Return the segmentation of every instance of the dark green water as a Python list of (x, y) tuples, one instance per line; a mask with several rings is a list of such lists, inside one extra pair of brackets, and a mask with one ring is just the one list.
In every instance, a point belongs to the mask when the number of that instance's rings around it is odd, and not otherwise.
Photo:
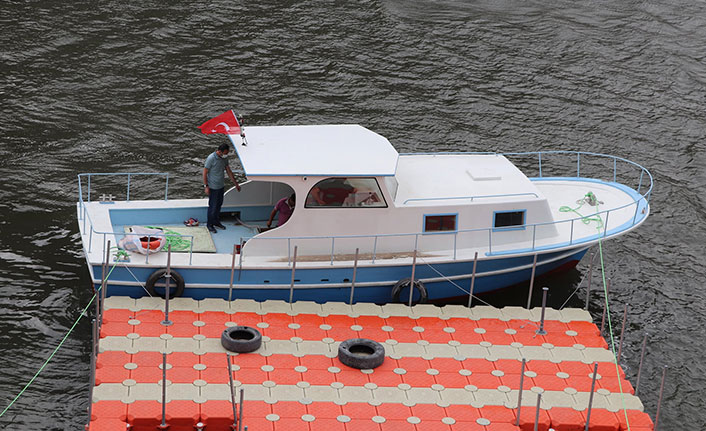
[[(230, 107), (246, 114), (248, 124), (359, 123), (389, 138), (399, 151), (529, 151), (554, 149), (594, 151), (629, 158), (651, 169), (656, 181), (651, 216), (641, 228), (606, 245), (607, 267), (613, 281), (611, 300), (617, 335), (624, 304), (630, 304), (624, 359), (628, 375), (634, 382), (643, 333), (651, 333), (640, 392), (648, 412), (655, 414), (662, 365), (669, 365), (661, 422), (664, 430), (706, 430), (703, 395), (706, 390), (706, 337), (705, 248), (706, 124), (706, 4), (681, 0), (629, 2), (383, 1), (142, 2), (64, 2), (4, 0), (0, 5), (0, 346), (0, 410), (9, 403), (70, 327), (91, 295), (75, 222), (76, 174), (80, 172), (170, 172), (172, 197), (197, 197), (201, 192), (199, 174), (203, 159), (223, 138), (201, 136), (195, 126)], [(84, 319), (40, 377), (0, 421), (2, 429), (76, 430), (84, 424), (88, 395), (90, 324)], [(586, 261), (566, 275), (542, 282), (552, 286), (550, 302), (559, 306), (587, 271)], [(523, 287), (486, 298), (496, 304), (524, 302)], [(596, 292), (590, 309), (600, 321), (601, 299)], [(569, 305), (581, 306), (585, 293), (583, 287)], [(152, 185), (141, 184), (136, 193), (153, 194)]]

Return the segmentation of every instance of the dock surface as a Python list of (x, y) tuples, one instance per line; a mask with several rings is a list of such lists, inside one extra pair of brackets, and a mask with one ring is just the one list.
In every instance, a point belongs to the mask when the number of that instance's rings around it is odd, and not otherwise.
[[(653, 424), (596, 327), (587, 312), (578, 309), (546, 310), (545, 335), (538, 335), (540, 309), (416, 305), (418, 306), (297, 302), (236, 300), (231, 302), (218, 299), (194, 300), (180, 297), (170, 301), (170, 326), (164, 326), (164, 299), (109, 297), (105, 301), (95, 373), (90, 430), (158, 430), (162, 421), (162, 354), (167, 353), (165, 422), (170, 430), (195, 430), (200, 422), (207, 431), (230, 430), (234, 419), (226, 360), (231, 360), (236, 391), (244, 389), (243, 424), (251, 431), (331, 431), (534, 430), (538, 395), (542, 394), (537, 425), (539, 430), (575, 431), (584, 430), (595, 363), (599, 363), (588, 429), (595, 431), (628, 431), (653, 430)], [(383, 364), (372, 370), (351, 369), (337, 359), (339, 343), (350, 338), (368, 338), (383, 344), (387, 355)], [(253, 353), (230, 354), (221, 346), (220, 335), (228, 326), (248, 325), (262, 332), (263, 346)], [(523, 357), (526, 361), (519, 423), (517, 410)]]

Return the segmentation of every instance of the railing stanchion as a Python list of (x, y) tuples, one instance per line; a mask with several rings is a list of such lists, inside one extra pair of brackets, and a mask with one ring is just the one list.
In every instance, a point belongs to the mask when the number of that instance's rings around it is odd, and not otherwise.
[(636, 378), (635, 391), (634, 396), (638, 396), (639, 389), (640, 385), (640, 381), (642, 369), (644, 358), (646, 347), (646, 343), (648, 335), (649, 334), (645, 333), (644, 336), (642, 344), (639, 364), (638, 369), (638, 373)]
[[(232, 429), (236, 431), (238, 424), (238, 418), (235, 397), (232, 369), (231, 359), (230, 354), (226, 353), (227, 364), (227, 368), (229, 375), (229, 387), (230, 391), (232, 408), (233, 412), (234, 420)], [(241, 407), (242, 410), (242, 404)]]
[(412, 307), (413, 297), (415, 282), (416, 259), (417, 255), (417, 251), (416, 248), (413, 252), (412, 261), (412, 269), (410, 281), (410, 290), (409, 303), (409, 307)]
[(540, 152), (538, 152), (539, 170), (539, 177), (541, 178), (543, 177), (542, 172), (542, 153)]
[(604, 302), (604, 306), (603, 310), (601, 323), (600, 334), (603, 335), (605, 325), (606, 315), (606, 309), (607, 311), (606, 305), (608, 301), (607, 295), (609, 294), (611, 282), (611, 278), (606, 279), (606, 297)]
[(476, 251), (474, 255), (474, 259), (472, 271), (471, 282), (470, 286), (469, 295), (468, 308), (472, 307), (471, 306), (474, 290), (475, 281), (476, 275), (478, 252)]
[(100, 301), (100, 317), (98, 322), (99, 326), (102, 326), (104, 309), (104, 302), (107, 295), (107, 291), (108, 285), (107, 280), (109, 272), (108, 270), (110, 259), (110, 254), (111, 242), (112, 241), (108, 240), (107, 245), (107, 251), (105, 257), (104, 267), (101, 284)]
[(526, 308), (529, 310), (530, 308), (533, 290), (536, 268), (538, 254), (535, 254), (533, 258), (532, 270), (531, 275), (529, 289), (528, 295), (527, 304)]
[(372, 259), (372, 264), (374, 264), (376, 259), (376, 255), (377, 245), (378, 236), (376, 235), (374, 238), (374, 243)]
[(637, 193), (640, 194), (642, 181), (643, 180), (644, 172), (644, 168), (641, 172), (639, 180), (638, 188), (637, 189)]
[(150, 249), (151, 239), (151, 235), (152, 234), (148, 235), (148, 239), (146, 251), (145, 264), (148, 264), (149, 262)]
[(194, 236), (192, 235), (190, 240), (189, 259), (189, 265), (192, 265), (193, 263), (193, 250), (194, 240)]
[(517, 410), (517, 416), (515, 426), (519, 427), (520, 418), (521, 414), (521, 406), (523, 390), (524, 377), (526, 362), (526, 360), (523, 356), (522, 361), (520, 379), (520, 384), (518, 393)]
[(295, 279), (296, 263), (298, 247), (299, 246), (295, 245), (294, 250), (292, 264), (291, 279), (289, 297), (289, 304), (291, 304), (293, 300), (293, 295)]
[(595, 385), (597, 377), (598, 362), (594, 362), (594, 367), (592, 379), (591, 391), (589, 396), (588, 407), (586, 413), (586, 418), (585, 431), (589, 431), (590, 419), (595, 388)]
[(580, 157), (581, 153), (579, 152), (577, 152), (577, 178), (580, 178)]
[(655, 416), (654, 431), (658, 431), (659, 420), (664, 390), (664, 386), (667, 368), (667, 366), (664, 366), (661, 380), (659, 396), (658, 400), (657, 409)]
[(168, 191), (169, 177), (169, 173), (166, 174), (165, 185), (165, 201), (169, 200), (168, 199)]
[(603, 236), (605, 237), (607, 236), (608, 224), (609, 217), (610, 211), (607, 211), (606, 214), (604, 230), (604, 232)]
[(164, 320), (160, 323), (164, 326), (170, 326), (174, 323), (169, 320), (169, 304), (171, 293), (171, 243), (168, 246), (167, 260), (167, 264), (165, 278), (165, 315)]
[(547, 332), (544, 328), (545, 318), (546, 304), (547, 296), (549, 288), (548, 287), (544, 287), (542, 288), (543, 292), (542, 303), (540, 323), (539, 329), (536, 332), (537, 335), (545, 335), (548, 333)]
[(162, 372), (162, 414), (161, 425), (158, 427), (161, 429), (168, 429), (166, 422), (166, 388), (167, 384), (166, 375), (167, 363), (166, 361), (167, 353), (163, 351)]
[[(238, 431), (242, 431), (243, 427), (243, 414), (244, 394), (244, 390), (241, 386), (239, 393), (240, 397), (239, 401), (239, 410), (238, 427)], [(247, 431), (247, 427), (245, 427), (246, 431)]]
[(534, 427), (534, 431), (538, 431), (540, 408), (541, 403), (542, 393), (539, 393), (537, 397), (537, 401), (535, 418)]
[(230, 278), (229, 288), (228, 301), (231, 302), (232, 300), (232, 294), (234, 278), (235, 266), (236, 253), (237, 249), (237, 244), (233, 244), (232, 260)]
[(623, 319), (620, 336), (619, 343), (619, 347), (617, 356), (616, 361), (618, 365), (620, 364), (622, 353), (623, 344), (625, 327), (627, 318), (628, 304), (625, 304), (624, 311)]
[(87, 431), (90, 427), (90, 424), (92, 420), (92, 413), (93, 395), (95, 383), (96, 363), (97, 330), (97, 319), (93, 319), (92, 324), (92, 344), (93, 344), (91, 353), (90, 364), (89, 393), (89, 402), (87, 411), (88, 415), (88, 420), (87, 424), (85, 428)]
[(331, 259), (330, 263), (332, 266), (334, 262), (335, 244), (335, 237), (332, 237), (331, 248)]
[(87, 183), (87, 201), (90, 202), (91, 200), (91, 178), (92, 176), (90, 174), (86, 177), (88, 178)]
[(128, 173), (127, 176), (127, 188), (126, 197), (126, 201), (130, 202), (130, 192), (131, 178), (131, 174)]
[(351, 287), (351, 291), (350, 296), (349, 305), (353, 305), (354, 293), (355, 285), (357, 273), (358, 260), (359, 256), (359, 248), (356, 248), (354, 260), (353, 274), (352, 276)]
[(238, 282), (240, 282), (241, 278), (242, 271), (242, 267), (244, 255), (244, 242), (241, 236), (240, 245), (239, 268), (238, 271)]
[(571, 219), (570, 234), (570, 245), (574, 244), (573, 243), (574, 227), (574, 223), (575, 219)]
[(595, 252), (591, 252), (591, 256), (589, 269), (588, 280), (586, 297), (585, 306), (585, 310), (588, 311), (590, 296), (591, 287), (592, 275), (593, 268), (595, 255)]
[(291, 238), (287, 238), (288, 250), (288, 266), (291, 265)]

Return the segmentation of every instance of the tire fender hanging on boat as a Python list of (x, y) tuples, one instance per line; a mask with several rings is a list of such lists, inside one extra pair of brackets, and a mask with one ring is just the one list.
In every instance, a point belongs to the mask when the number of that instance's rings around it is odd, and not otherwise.
[[(149, 276), (145, 284), (145, 288), (151, 296), (158, 296), (164, 298), (166, 295), (167, 288), (166, 283), (166, 277), (167, 269), (158, 269)], [(185, 284), (183, 277), (177, 272), (172, 269), (170, 273), (171, 278), (176, 286), (175, 290), (171, 291), (171, 285), (169, 289), (170, 293), (169, 299), (181, 296), (184, 290)], [(155, 286), (159, 281), (163, 281), (165, 290), (164, 294), (156, 292)]]
[(419, 298), (416, 302), (414, 299), (412, 304), (422, 304), (427, 302), (428, 296), (427, 290), (421, 280), (416, 280), (412, 283), (410, 278), (404, 278), (397, 282), (393, 287), (391, 293), (392, 298), (393, 302), (402, 303), (408, 303), (409, 298), (401, 298), (401, 294), (404, 289), (410, 286), (411, 283), (413, 288), (419, 292)]

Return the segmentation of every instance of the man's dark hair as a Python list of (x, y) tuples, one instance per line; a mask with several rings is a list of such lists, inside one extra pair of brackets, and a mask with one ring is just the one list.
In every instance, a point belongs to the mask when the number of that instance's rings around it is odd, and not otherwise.
[(226, 150), (228, 150), (229, 152), (230, 148), (229, 145), (227, 143), (223, 143), (218, 146), (218, 150), (222, 152)]
[(293, 193), (288, 197), (293, 201), (291, 202), (296, 202), (295, 198), (295, 194)]

